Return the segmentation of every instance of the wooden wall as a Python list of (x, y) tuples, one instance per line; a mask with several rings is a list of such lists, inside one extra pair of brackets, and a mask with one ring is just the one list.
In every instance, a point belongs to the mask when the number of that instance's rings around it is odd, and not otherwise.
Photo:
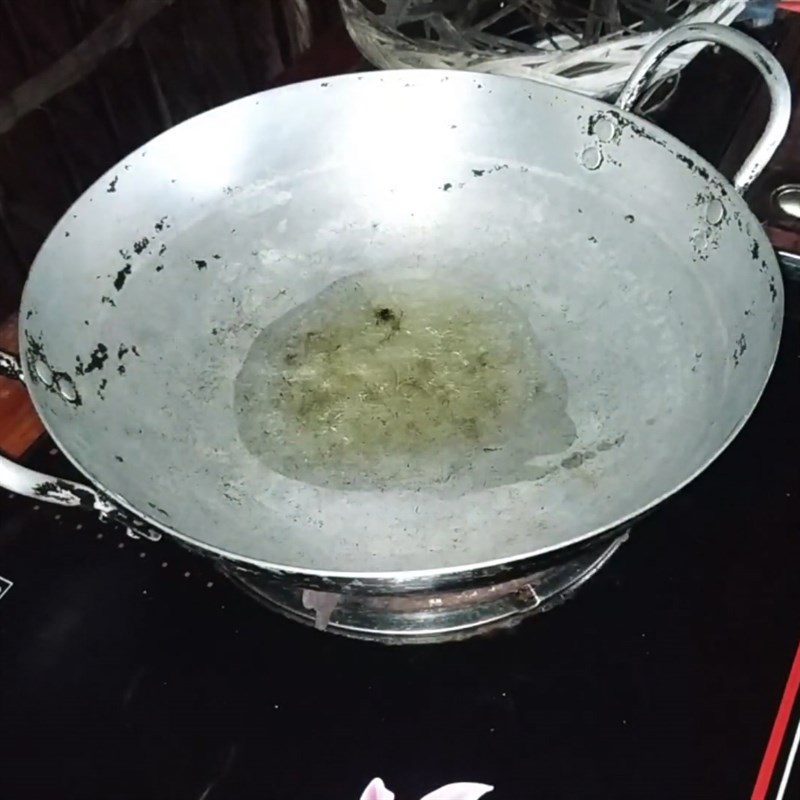
[(20, 290), (32, 258), (56, 220), (85, 188), (117, 160), (164, 129), (210, 107), (273, 85), (318, 38), (342, 27), (336, 0), (0, 0), (0, 320), (18, 306)]

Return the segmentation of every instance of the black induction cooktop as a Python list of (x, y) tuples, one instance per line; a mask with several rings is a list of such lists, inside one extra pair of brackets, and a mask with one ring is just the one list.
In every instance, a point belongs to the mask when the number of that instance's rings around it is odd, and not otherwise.
[[(800, 334), (789, 322), (774, 376), (752, 421), (718, 462), (663, 509), (639, 525), (609, 564), (568, 602), (511, 630), (453, 645), (389, 647), (347, 640), (282, 619), (235, 589), (205, 560), (168, 541), (136, 540), (82, 512), (48, 507), (3, 494), (0, 528), (0, 691), (0, 796), (7, 798), (190, 798), (194, 800), (322, 800), (356, 798), (372, 776), (382, 776), (400, 798), (416, 798), (438, 785), (462, 779), (493, 784), (498, 798), (747, 798), (755, 782), (800, 634)], [(45, 448), (33, 458), (37, 466), (65, 474), (63, 458)]]

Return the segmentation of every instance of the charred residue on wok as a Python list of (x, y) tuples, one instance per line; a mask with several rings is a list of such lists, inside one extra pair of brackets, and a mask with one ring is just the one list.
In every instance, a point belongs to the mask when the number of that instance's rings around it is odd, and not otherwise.
[(728, 197), (728, 192), (723, 183), (711, 175), (706, 168), (684, 153), (675, 151), (667, 141), (659, 137), (642, 125), (630, 118), (626, 114), (615, 109), (608, 109), (590, 117), (587, 129), (589, 133), (593, 133), (600, 116), (613, 120), (617, 131), (611, 143), (618, 143), (621, 131), (627, 128), (633, 133), (662, 147), (695, 174), (707, 181), (724, 196)]
[[(471, 169), (472, 177), (477, 178), (504, 170), (510, 169), (508, 163), (501, 163), (489, 168), (484, 168), (480, 169), (476, 168)], [(449, 181), (440, 186), (441, 190), (446, 192), (451, 190), (455, 185)], [(466, 182), (462, 181), (457, 183), (457, 188), (461, 189), (466, 186)], [(527, 172), (528, 169), (525, 165), (519, 167), (520, 172)]]
[(96, 347), (92, 351), (86, 364), (83, 363), (83, 360), (80, 356), (76, 356), (76, 373), (79, 375), (85, 375), (94, 371), (98, 371), (103, 369), (105, 363), (108, 359), (108, 347), (103, 343), (97, 343)]
[(117, 273), (114, 282), (114, 286), (117, 291), (120, 291), (123, 287), (127, 278), (132, 273), (132, 267), (130, 263), (132, 256), (126, 249), (120, 249), (119, 252), (120, 255), (126, 263)]
[[(83, 404), (80, 394), (75, 386), (75, 382), (69, 373), (54, 368), (45, 354), (42, 342), (26, 330), (25, 335), (27, 344), (26, 353), (26, 360), (28, 371), (32, 381), (41, 385), (49, 392), (68, 404), (78, 407)], [(42, 364), (50, 371), (52, 379), (49, 385), (40, 379), (38, 372), (36, 368), (37, 364)], [(58, 388), (69, 386), (74, 394), (73, 398)]]
[(736, 341), (734, 350), (732, 356), (734, 362), (734, 366), (738, 367), (740, 360), (747, 348), (747, 343), (745, 334), (743, 331)]
[[(150, 246), (153, 242), (149, 236), (144, 235), (132, 243), (131, 248), (133, 253), (124, 248), (119, 249), (119, 254), (125, 263), (114, 276), (113, 285), (116, 291), (120, 292), (124, 287), (128, 278), (132, 274), (134, 257), (140, 257), (144, 254), (151, 254)], [(165, 215), (157, 219), (154, 225), (155, 232), (160, 233), (171, 227), (167, 222), (169, 216)], [(166, 243), (161, 243), (157, 253), (160, 258), (166, 253), (167, 247)], [(101, 301), (115, 307), (116, 303), (107, 296), (102, 296)], [(163, 263), (156, 265), (155, 270), (159, 273), (164, 267)]]
[[(707, 205), (712, 199), (720, 203), (730, 198), (730, 193), (724, 183), (710, 173), (706, 167), (687, 154), (676, 150), (666, 141), (617, 110), (609, 109), (590, 116), (586, 130), (589, 135), (593, 135), (601, 118), (613, 120), (615, 132), (610, 144), (619, 144), (621, 130), (628, 128), (633, 133), (660, 146), (708, 184), (708, 190), (697, 195), (696, 203)], [(704, 219), (704, 224), (693, 232), (693, 242), (696, 260), (707, 260), (709, 249), (716, 249), (719, 245), (719, 236), (716, 232), (721, 224), (736, 224), (740, 232), (744, 230), (741, 216), (737, 211), (731, 215), (725, 214), (715, 224)], [(750, 253), (753, 260), (759, 260), (760, 248), (758, 240), (751, 235)], [(771, 291), (775, 288), (772, 282)]]
[(125, 264), (117, 273), (113, 283), (114, 287), (117, 291), (121, 291), (125, 283), (127, 278), (132, 273), (132, 268), (130, 264)]

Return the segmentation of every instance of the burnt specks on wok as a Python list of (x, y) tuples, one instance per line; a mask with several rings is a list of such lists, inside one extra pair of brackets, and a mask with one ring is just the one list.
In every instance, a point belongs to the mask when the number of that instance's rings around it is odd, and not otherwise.
[(108, 358), (108, 349), (106, 345), (102, 343), (98, 343), (90, 355), (88, 362), (84, 365), (83, 360), (80, 356), (76, 356), (76, 373), (79, 375), (84, 375), (97, 370), (102, 370)]
[(44, 352), (43, 346), (40, 340), (33, 336), (29, 331), (25, 331), (25, 336), (27, 343), (26, 360), (31, 381), (42, 385), (46, 390), (72, 406), (79, 407), (83, 402), (72, 378), (67, 372), (54, 369)]
[[(474, 168), (470, 170), (473, 178), (478, 178), (509, 168), (509, 164), (505, 163), (503, 164), (498, 164), (490, 168), (484, 168), (480, 169)], [(455, 185), (451, 182), (446, 182), (440, 187), (442, 191), (450, 191)], [(457, 183), (457, 188), (460, 189), (465, 188), (466, 182), (462, 181)], [(522, 172), (527, 172), (528, 168), (524, 165), (517, 168)]]
[(662, 147), (693, 172), (719, 189), (723, 195), (728, 195), (727, 189), (721, 182), (711, 176), (706, 168), (684, 153), (678, 152), (664, 139), (654, 133), (643, 125), (629, 118), (625, 114), (614, 109), (608, 109), (591, 115), (588, 120), (586, 130), (588, 135), (597, 138), (602, 134), (601, 124), (609, 124), (613, 126), (614, 134), (603, 144), (616, 144), (620, 141), (622, 130), (627, 129), (637, 135), (655, 143)]
[(734, 366), (738, 366), (742, 356), (747, 349), (747, 343), (745, 334), (741, 333), (739, 337), (737, 338), (732, 356), (734, 362)]
[[(26, 361), (32, 381), (43, 386), (50, 392), (57, 395), (63, 400), (74, 406), (81, 406), (83, 402), (72, 377), (66, 372), (54, 369), (45, 354), (42, 342), (26, 330), (25, 335), (27, 342)], [(93, 372), (99, 372), (103, 370), (109, 358), (109, 348), (104, 342), (98, 342), (86, 360), (79, 355), (75, 356), (75, 376), (85, 376)], [(128, 353), (140, 358), (137, 346), (121, 343), (117, 350), (117, 358), (121, 361)], [(105, 400), (105, 391), (108, 385), (108, 379), (104, 377), (100, 381), (96, 391), (97, 397), (101, 400)], [(126, 372), (126, 368), (121, 362), (117, 367), (117, 372), (121, 375)]]
[(127, 278), (132, 272), (132, 268), (130, 264), (127, 264), (119, 270), (114, 280), (114, 286), (117, 291), (120, 291), (123, 287)]
[[(700, 261), (708, 259), (708, 249), (718, 245), (718, 238), (712, 230), (724, 223), (733, 223), (742, 231), (742, 220), (738, 213), (731, 215), (726, 213), (724, 201), (730, 198), (730, 192), (725, 183), (712, 175), (704, 165), (685, 153), (677, 151), (669, 142), (652, 130), (614, 109), (607, 109), (589, 116), (586, 127), (586, 134), (592, 138), (595, 147), (601, 154), (611, 146), (620, 144), (622, 132), (627, 129), (634, 134), (658, 145), (708, 184), (709, 191), (701, 193), (697, 198), (697, 204), (704, 207), (704, 236), (697, 237), (697, 230), (694, 234), (695, 258)], [(755, 236), (751, 236), (751, 255), (754, 261), (759, 259), (760, 245)]]
[[(114, 274), (113, 285), (116, 291), (120, 292), (124, 287), (128, 278), (133, 271), (135, 257), (144, 255), (152, 255), (151, 244), (154, 248), (155, 244), (147, 234), (131, 243), (131, 250), (122, 248), (118, 251), (125, 264)], [(172, 226), (167, 222), (168, 214), (157, 219), (153, 226), (156, 233), (161, 233)], [(167, 245), (162, 242), (157, 252), (159, 258), (167, 252)], [(101, 301), (116, 308), (116, 303), (106, 295), (101, 297)], [(163, 270), (164, 264), (160, 263), (155, 266), (155, 271), (159, 272)]]

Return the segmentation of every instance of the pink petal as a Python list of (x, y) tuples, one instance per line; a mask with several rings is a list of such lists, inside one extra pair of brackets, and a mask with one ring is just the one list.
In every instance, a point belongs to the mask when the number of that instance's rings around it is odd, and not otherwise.
[(315, 611), (315, 627), (319, 630), (325, 631), (332, 615), (341, 598), (340, 594), (305, 589), (302, 595), (302, 601), (304, 608)]
[(367, 787), (361, 797), (361, 800), (395, 800), (395, 795), (385, 787), (383, 781), (379, 778), (374, 778)]
[(493, 790), (493, 786), (475, 783), (455, 783), (443, 787), (425, 796), (422, 800), (477, 800)]

